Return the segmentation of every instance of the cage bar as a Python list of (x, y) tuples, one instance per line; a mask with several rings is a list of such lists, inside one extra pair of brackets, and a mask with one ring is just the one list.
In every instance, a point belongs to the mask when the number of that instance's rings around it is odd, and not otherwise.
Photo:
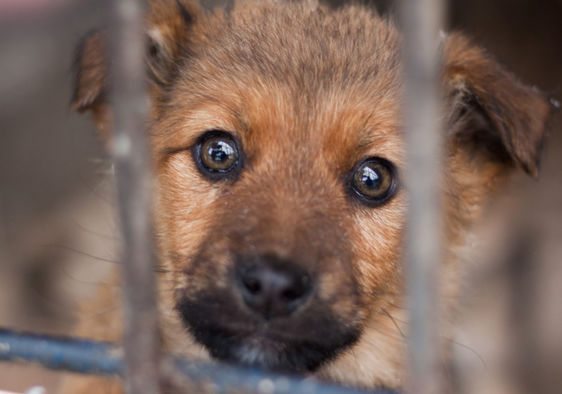
[(154, 259), (151, 222), (151, 168), (146, 121), (148, 106), (144, 61), (145, 43), (143, 20), (145, 1), (137, 0), (115, 0), (112, 6), (111, 27), (111, 92), (113, 123), (112, 149), (115, 165), (120, 216), (124, 242), (122, 273), (124, 293), (124, 315), (125, 389), (128, 394), (153, 394), (159, 392), (158, 383), (159, 368), (155, 280), (153, 275)]
[[(0, 360), (4, 361), (37, 363), (49, 369), (70, 371), (78, 373), (111, 376), (122, 376), (124, 370), (123, 349), (116, 344), (82, 339), (21, 333), (0, 328)], [(235, 367), (226, 365), (203, 363), (196, 363), (177, 358), (169, 358), (163, 364), (173, 364), (175, 369), (185, 377), (192, 385), (191, 389), (203, 385), (216, 393), (229, 392), (284, 394), (294, 393), (321, 394), (359, 394), (369, 392), (332, 384), (328, 384), (308, 379), (303, 379), (293, 376), (269, 373), (256, 369)], [(380, 390), (374, 394), (396, 394), (394, 391)]]
[(403, 115), (407, 154), (406, 186), (408, 191), (409, 207), (405, 240), (405, 261), (407, 304), (410, 315), (408, 330), (408, 369), (407, 392), (421, 394), (438, 392), (437, 337), (437, 297), (436, 290), (438, 269), (441, 259), (442, 230), (441, 225), (441, 163), (442, 157), (440, 115), (439, 65), (438, 44), (444, 5), (442, 0), (402, 0), (400, 13), (402, 30), (404, 34), (404, 104)]

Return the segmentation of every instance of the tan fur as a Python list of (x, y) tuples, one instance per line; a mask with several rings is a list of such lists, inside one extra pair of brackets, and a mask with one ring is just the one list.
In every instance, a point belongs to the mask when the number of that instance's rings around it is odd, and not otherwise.
[[(156, 50), (148, 60), (153, 108), (150, 131), (156, 190), (154, 212), (160, 266), (166, 271), (158, 277), (164, 349), (199, 359), (208, 359), (208, 354), (189, 334), (175, 309), (179, 296), (195, 299), (204, 291), (229, 291), (228, 273), (235, 253), (248, 254), (272, 253), (281, 257), (301, 261), (318, 273), (317, 299), (330, 305), (330, 312), (350, 326), (358, 326), (362, 333), (358, 341), (315, 372), (320, 378), (361, 387), (401, 387), (403, 376), (403, 357), (406, 313), (403, 307), (401, 246), (407, 202), (403, 186), (392, 200), (378, 208), (367, 207), (351, 199), (342, 183), (345, 176), (362, 157), (381, 156), (394, 163), (401, 173), (405, 154), (400, 119), (400, 36), (392, 23), (361, 7), (349, 6), (337, 11), (308, 3), (242, 2), (228, 15), (220, 11), (206, 15), (190, 3), (187, 8), (194, 20), (189, 24), (181, 17), (176, 2), (169, 0), (152, 1), (147, 18), (147, 33)], [(445, 166), (446, 237), (451, 246), (442, 273), (443, 287), (439, 294), (448, 300), (454, 297), (458, 267), (454, 248), (463, 244), (468, 229), (514, 165), (536, 175), (548, 106), (540, 95), (520, 83), (459, 34), (449, 36), (442, 47), (447, 155)], [(211, 182), (198, 172), (189, 149), (203, 131), (216, 129), (229, 131), (241, 141), (248, 164), (235, 182)], [(80, 58), (74, 109), (92, 110), (103, 133), (107, 135), (110, 114), (104, 99), (108, 90), (101, 32), (86, 42)], [(86, 322), (78, 333), (99, 339), (118, 339), (117, 325), (102, 333)], [(79, 389), (70, 382), (65, 392), (105, 392), (95, 384)], [(93, 308), (102, 308), (109, 295), (102, 291)], [(451, 301), (445, 301), (444, 320), (450, 320)]]

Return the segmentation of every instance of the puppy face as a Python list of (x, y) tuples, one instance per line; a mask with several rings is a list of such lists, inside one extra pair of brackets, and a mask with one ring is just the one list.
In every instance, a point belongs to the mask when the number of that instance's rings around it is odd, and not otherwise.
[[(199, 348), (217, 359), (285, 371), (310, 372), (364, 386), (399, 384), (402, 340), (396, 326), (402, 314), (401, 245), (407, 202), (401, 179), (404, 162), (404, 146), (400, 120), (400, 36), (392, 24), (363, 9), (350, 7), (337, 11), (291, 3), (282, 4), (265, 2), (237, 7), (228, 14), (203, 14), (193, 5), (164, 0), (152, 2), (147, 18), (147, 32), (151, 46), (147, 59), (153, 108), (150, 128), (155, 185), (155, 217), (160, 263), (167, 273), (161, 276), (164, 339), (172, 349), (194, 354)], [(447, 151), (444, 192), (448, 240), (452, 244), (462, 243), (464, 232), (510, 167), (520, 167), (535, 175), (548, 107), (539, 95), (521, 84), (460, 36), (452, 35), (443, 44), (446, 143)], [(92, 110), (101, 130), (107, 134), (110, 112), (103, 98), (108, 90), (101, 33), (86, 40), (79, 61), (75, 108)], [(454, 270), (452, 261), (443, 270)]]

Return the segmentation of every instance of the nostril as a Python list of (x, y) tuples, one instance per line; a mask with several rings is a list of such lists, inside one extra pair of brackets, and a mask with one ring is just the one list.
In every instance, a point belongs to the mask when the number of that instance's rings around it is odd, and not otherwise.
[(286, 302), (291, 302), (296, 300), (300, 298), (303, 293), (297, 289), (289, 289), (284, 291), (281, 295)]
[(298, 298), (299, 298), (298, 291), (292, 289), (288, 289), (284, 291), (283, 290), (282, 296), (284, 299), (290, 302)]
[(286, 289), (281, 292), (281, 297), (288, 302), (292, 302), (300, 299), (305, 296), (309, 289), (308, 284), (310, 281), (308, 275), (303, 275), (299, 278), (295, 279), (295, 281), (289, 285)]
[(262, 288), (262, 286), (260, 282), (257, 278), (251, 277), (245, 276), (247, 277), (243, 277), (242, 282), (246, 289), (250, 294), (255, 295), (259, 294)]

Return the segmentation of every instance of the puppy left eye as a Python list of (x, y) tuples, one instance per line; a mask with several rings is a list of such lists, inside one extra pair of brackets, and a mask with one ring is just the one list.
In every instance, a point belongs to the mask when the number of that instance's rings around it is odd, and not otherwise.
[(236, 142), (233, 136), (226, 132), (219, 130), (211, 130), (202, 134), (199, 138), (193, 150), (194, 159), (200, 172), (208, 178), (215, 180), (232, 177), (237, 173), (241, 166), (241, 156)]
[(395, 166), (389, 161), (383, 158), (378, 157), (374, 157), (363, 161), (357, 165), (352, 172), (350, 179), (350, 186), (354, 196), (366, 205), (373, 206), (379, 206), (389, 201), (396, 193), (398, 185)]

